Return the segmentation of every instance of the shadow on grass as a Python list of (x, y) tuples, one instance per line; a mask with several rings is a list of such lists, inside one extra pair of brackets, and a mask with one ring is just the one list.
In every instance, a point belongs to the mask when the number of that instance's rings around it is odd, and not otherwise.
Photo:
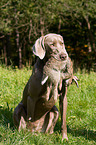
[(4, 126), (11, 128), (13, 128), (14, 124), (13, 126), (13, 114), (12, 107), (10, 110), (8, 103), (7, 104), (7, 108), (5, 108), (1, 106), (0, 107), (0, 123)]
[[(96, 131), (84, 129), (83, 128), (81, 129), (77, 128), (79, 129), (71, 129), (68, 125), (67, 128), (67, 132), (72, 134), (72, 135), (76, 137), (79, 136), (77, 137), (82, 136), (89, 140), (93, 140), (96, 141)], [(53, 131), (56, 131), (60, 132), (61, 127), (61, 123), (58, 119), (56, 126), (55, 125), (55, 130)]]
[(74, 136), (76, 137), (79, 136), (83, 136), (87, 139), (96, 141), (96, 131), (84, 129), (80, 129), (76, 130), (77, 129), (70, 129), (68, 126), (68, 133), (70, 133)]
[[(2, 108), (4, 107), (0, 106), (0, 126), (3, 126), (4, 128), (8, 127), (6, 128), (11, 128), (13, 131), (13, 124), (12, 113), (12, 109), (9, 109), (9, 106), (7, 102), (7, 108)], [(0, 143), (2, 140), (2, 136), (0, 133)]]

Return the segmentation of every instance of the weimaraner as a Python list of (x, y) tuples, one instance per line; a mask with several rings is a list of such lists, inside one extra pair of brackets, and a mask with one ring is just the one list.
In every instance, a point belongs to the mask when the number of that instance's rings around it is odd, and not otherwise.
[(18, 125), (19, 130), (23, 128), (24, 129), (27, 127), (31, 129), (32, 132), (46, 132), (53, 133), (54, 128), (58, 118), (59, 114), (57, 107), (56, 108), (55, 104), (59, 95), (60, 104), (61, 120), (62, 126), (61, 124), (62, 134), (62, 140), (65, 139), (69, 140), (68, 139), (67, 135), (66, 120), (67, 98), (66, 96), (67, 92), (67, 85), (71, 83), (73, 79), (76, 83), (78, 85), (77, 81), (77, 77), (73, 76), (73, 68), (71, 60), (68, 56), (67, 52), (66, 51), (63, 39), (61, 35), (55, 34), (48, 34), (44, 36), (43, 36), (36, 40), (36, 41), (32, 49), (34, 54), (39, 57), (38, 58), (34, 66), (32, 75), (31, 76), (24, 89), (23, 93), (23, 97), (21, 101), (15, 109), (13, 115), (14, 123), (17, 127)]

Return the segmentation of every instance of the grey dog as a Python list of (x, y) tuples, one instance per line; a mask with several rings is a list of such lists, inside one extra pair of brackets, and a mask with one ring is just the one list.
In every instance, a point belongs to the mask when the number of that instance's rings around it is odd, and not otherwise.
[(58, 118), (59, 114), (57, 107), (55, 105), (58, 95), (60, 99), (61, 123), (62, 123), (61, 130), (62, 128), (62, 140), (65, 139), (69, 140), (68, 139), (67, 135), (66, 120), (67, 98), (66, 96), (67, 92), (67, 85), (71, 83), (74, 79), (77, 85), (78, 85), (77, 81), (77, 77), (73, 76), (73, 68), (71, 60), (68, 56), (68, 54), (67, 54), (62, 36), (57, 34), (48, 34), (44, 36), (43, 36), (36, 40), (36, 41), (33, 47), (33, 52), (38, 58), (34, 66), (32, 75), (31, 76), (24, 89), (23, 93), (23, 97), (21, 101), (15, 109), (13, 115), (14, 123), (17, 127), (18, 125), (19, 130), (23, 128), (24, 129), (27, 127), (31, 129), (32, 132), (46, 132), (53, 133), (54, 128)]

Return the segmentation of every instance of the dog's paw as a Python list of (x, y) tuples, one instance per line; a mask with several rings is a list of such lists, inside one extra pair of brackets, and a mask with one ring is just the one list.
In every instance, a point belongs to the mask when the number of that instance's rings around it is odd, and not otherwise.
[(64, 140), (68, 141), (68, 139), (67, 134), (64, 133), (62, 137), (62, 142)]

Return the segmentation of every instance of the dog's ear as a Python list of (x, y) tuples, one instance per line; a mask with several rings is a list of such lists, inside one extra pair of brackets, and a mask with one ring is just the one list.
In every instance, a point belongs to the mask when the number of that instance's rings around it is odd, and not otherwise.
[(45, 55), (45, 51), (44, 42), (44, 36), (43, 36), (38, 39), (36, 41), (33, 47), (32, 46), (33, 53), (41, 59), (43, 59)]

